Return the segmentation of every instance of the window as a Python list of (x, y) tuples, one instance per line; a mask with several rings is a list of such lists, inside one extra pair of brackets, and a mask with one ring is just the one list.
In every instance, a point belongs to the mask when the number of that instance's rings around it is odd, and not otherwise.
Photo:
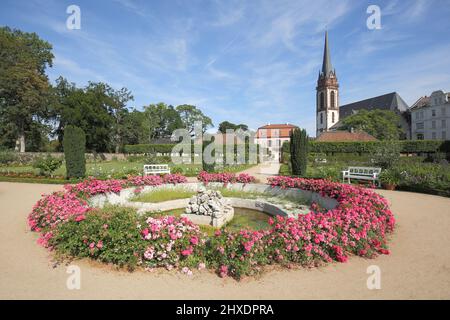
[(436, 140), (436, 132), (432, 132), (432, 139), (435, 140)]
[(420, 133), (421, 134), (417, 134), (417, 140), (424, 140), (424, 135)]
[(418, 120), (419, 118), (419, 114), (417, 111), (415, 114), (415, 119)]
[(420, 113), (420, 119), (423, 119), (424, 117), (424, 113), (422, 110)]
[(432, 111), (432, 116), (435, 117), (436, 115), (436, 110), (434, 109), (430, 110)]
[(320, 124), (323, 124), (323, 113), (320, 113)]
[(434, 129), (436, 128), (436, 122), (434, 119), (431, 124), (431, 128)]
[[(333, 91), (331, 91), (331, 98), (330, 96), (331, 102), (331, 108), (335, 108), (335, 92)], [(334, 120), (333, 121), (334, 123)]]
[(424, 129), (424, 123), (422, 122), (418, 123), (416, 123), (416, 129)]
[(444, 140), (446, 140), (446, 132), (444, 131), (442, 131), (441, 139)]
[(332, 123), (336, 122), (335, 121), (335, 114), (336, 113), (332, 112)]
[(322, 91), (320, 94), (320, 108), (323, 109), (324, 107), (324, 94)]
[(272, 142), (270, 139), (268, 142), (268, 146), (271, 147), (272, 146)]
[(444, 106), (443, 108), (442, 106), (441, 111), (442, 116), (445, 116), (446, 115), (446, 111)]

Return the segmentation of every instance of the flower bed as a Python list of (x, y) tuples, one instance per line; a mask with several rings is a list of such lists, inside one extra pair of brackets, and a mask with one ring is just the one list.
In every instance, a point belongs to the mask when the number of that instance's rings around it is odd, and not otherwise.
[(233, 173), (226, 173), (228, 172), (220, 173), (209, 173), (205, 171), (201, 171), (197, 178), (197, 179), (202, 182), (206, 184), (210, 182), (218, 182), (226, 184), (231, 183), (245, 183), (243, 184), (255, 182), (255, 177), (252, 176), (244, 173), (237, 175)]
[[(273, 187), (298, 188), (311, 191), (337, 200), (338, 204), (333, 210), (315, 210), (296, 219), (279, 217), (269, 220), (270, 229), (256, 231), (245, 229), (239, 231), (217, 230), (213, 236), (209, 237), (189, 221), (171, 216), (160, 217), (138, 216), (129, 209), (119, 208), (102, 210), (89, 208), (84, 199), (102, 192), (118, 192), (124, 187), (162, 184), (169, 181), (176, 183), (184, 181), (183, 176), (163, 177), (135, 177), (124, 180), (97, 181), (89, 180), (74, 186), (66, 187), (65, 192), (56, 193), (39, 200), (29, 218), (30, 229), (43, 232), (39, 242), (63, 256), (78, 257), (88, 257), (132, 268), (139, 266), (148, 268), (161, 267), (180, 270), (189, 275), (195, 269), (212, 268), (222, 277), (229, 276), (239, 279), (243, 276), (249, 276), (259, 273), (265, 265), (274, 264), (289, 267), (295, 265), (314, 266), (333, 261), (344, 262), (352, 255), (372, 258), (380, 254), (388, 254), (387, 235), (394, 230), (395, 220), (385, 199), (369, 189), (327, 181), (285, 177), (273, 177), (269, 182)], [(205, 183), (218, 179), (225, 183), (239, 180), (224, 174), (213, 175), (204, 173)], [(249, 181), (253, 177), (247, 176), (244, 181)]]

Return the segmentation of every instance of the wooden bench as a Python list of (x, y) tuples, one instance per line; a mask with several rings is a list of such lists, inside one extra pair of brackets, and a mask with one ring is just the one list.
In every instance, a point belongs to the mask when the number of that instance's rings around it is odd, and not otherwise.
[(170, 174), (170, 169), (168, 164), (147, 164), (149, 165), (144, 165), (143, 174), (144, 176), (147, 175), (169, 174)]
[(342, 180), (344, 183), (346, 178), (349, 184), (350, 182), (351, 184), (351, 179), (366, 180), (372, 181), (378, 183), (376, 184), (380, 185), (379, 176), (381, 172), (381, 168), (373, 167), (350, 167), (346, 170), (342, 171)]

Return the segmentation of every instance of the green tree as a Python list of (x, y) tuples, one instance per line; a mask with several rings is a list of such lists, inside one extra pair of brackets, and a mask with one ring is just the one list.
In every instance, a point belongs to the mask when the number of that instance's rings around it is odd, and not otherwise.
[(342, 120), (342, 125), (341, 129), (346, 130), (350, 130), (351, 128), (364, 131), (370, 134), (380, 140), (398, 140), (402, 131), (400, 123), (401, 119), (399, 115), (392, 111), (386, 110), (374, 110), (370, 111), (364, 110), (357, 111), (357, 113), (347, 117)]
[(237, 125), (233, 123), (226, 121), (224, 121), (219, 124), (218, 132), (225, 134), (227, 129), (235, 130), (240, 129), (246, 131), (248, 130), (248, 126), (244, 124), (239, 124)]
[[(46, 68), (52, 66), (53, 55), (51, 51), (52, 47), (49, 43), (41, 39), (34, 33), (28, 33), (2, 26), (0, 30), (0, 121), (1, 133), (16, 139), (16, 147), (21, 153), (26, 151), (26, 136), (33, 136), (32, 128), (35, 123), (39, 123), (48, 116), (47, 106), (50, 95), (50, 87), (48, 79), (45, 73)], [(6, 144), (11, 144), (10, 139)]]
[(302, 176), (302, 177), (306, 176), (307, 164), (309, 148), (309, 138), (305, 129), (295, 129), (291, 132), (290, 139), (290, 145), (291, 163), (292, 171), (293, 175)]
[(202, 111), (195, 106), (183, 104), (176, 107), (176, 111), (180, 114), (181, 119), (184, 126), (189, 132), (193, 137), (195, 134), (195, 122), (200, 121), (202, 122), (202, 132), (205, 133), (207, 129), (213, 126), (212, 120), (208, 116), (204, 115)]
[(179, 114), (173, 106), (160, 102), (161, 103), (155, 104), (151, 104), (148, 106), (144, 107), (143, 116), (144, 117), (143, 124), (144, 134), (147, 138), (145, 142), (148, 143), (155, 139), (164, 138), (170, 138), (174, 130), (178, 129), (183, 127), (183, 123)]
[(66, 177), (69, 178), (75, 177), (76, 178), (81, 178), (85, 176), (86, 170), (85, 150), (86, 138), (84, 131), (80, 128), (71, 125), (67, 125), (64, 130), (64, 137), (63, 144), (66, 166)]
[(125, 125), (125, 121), (126, 117), (129, 112), (126, 105), (129, 101), (134, 99), (130, 91), (126, 88), (122, 88), (116, 91), (111, 88), (108, 93), (112, 98), (112, 103), (109, 109), (110, 113), (114, 119), (112, 129), (112, 141), (114, 145), (115, 149), (115, 153), (119, 153), (120, 150), (123, 145), (125, 132), (127, 128)]
[(56, 131), (59, 141), (63, 140), (65, 126), (72, 125), (82, 128), (86, 135), (86, 148), (91, 151), (102, 152), (114, 150), (122, 138), (117, 136), (122, 134), (124, 114), (127, 112), (125, 106), (126, 101), (132, 98), (128, 90), (124, 88), (117, 92), (107, 84), (90, 82), (85, 88), (77, 88), (73, 83), (69, 83), (66, 79), (60, 77), (56, 82), (54, 90), (54, 105), (52, 109), (55, 122), (58, 124)]

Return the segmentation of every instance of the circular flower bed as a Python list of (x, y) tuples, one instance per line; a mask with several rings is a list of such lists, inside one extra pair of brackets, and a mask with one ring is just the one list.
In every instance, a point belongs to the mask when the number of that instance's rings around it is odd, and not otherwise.
[[(221, 277), (230, 276), (237, 279), (259, 273), (265, 265), (274, 264), (289, 267), (295, 265), (314, 266), (333, 261), (344, 262), (352, 255), (372, 258), (380, 254), (389, 254), (386, 236), (394, 230), (395, 220), (384, 198), (369, 189), (322, 180), (282, 177), (271, 178), (269, 182), (273, 187), (298, 188), (318, 193), (323, 196), (335, 199), (339, 203), (333, 210), (324, 210), (314, 206), (310, 213), (293, 218), (283, 218), (269, 219), (270, 229), (256, 231), (244, 229), (237, 232), (224, 229), (215, 231), (214, 235), (209, 236), (187, 219), (170, 216), (154, 217), (147, 215), (139, 216), (131, 209), (117, 207), (105, 210), (91, 208), (86, 200), (93, 195), (112, 192), (119, 192), (124, 188), (170, 183), (174, 184), (186, 182), (186, 178), (180, 175), (130, 177), (125, 180), (109, 180), (103, 181), (90, 179), (76, 185), (66, 186), (64, 191), (45, 196), (35, 205), (28, 219), (32, 231), (42, 232), (38, 242), (54, 251), (59, 258), (88, 257), (132, 269), (138, 266), (149, 268), (162, 267), (179, 270), (190, 275), (194, 269), (213, 268)], [(219, 179), (226, 183), (236, 182), (240, 178), (230, 178), (222, 174), (214, 176), (203, 174), (198, 178), (205, 183)], [(239, 182), (249, 182), (255, 179), (245, 174)]]

